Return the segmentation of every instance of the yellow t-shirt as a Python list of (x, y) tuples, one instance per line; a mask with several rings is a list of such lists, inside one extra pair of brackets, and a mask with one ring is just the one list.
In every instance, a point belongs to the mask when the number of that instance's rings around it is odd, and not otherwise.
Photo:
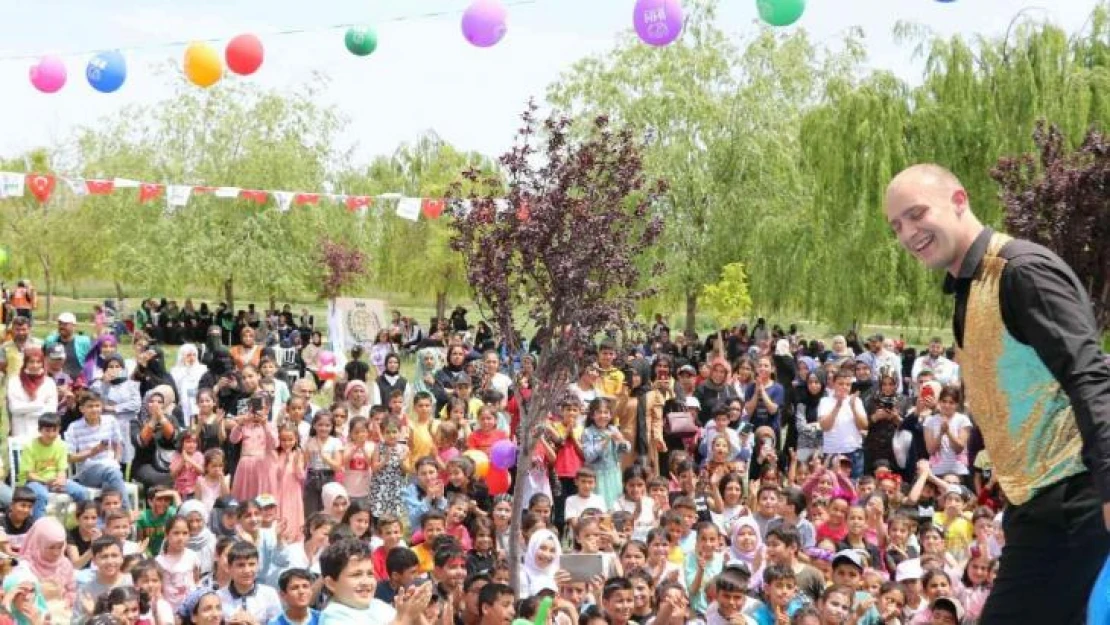
[(944, 511), (936, 512), (933, 518), (933, 524), (945, 529), (946, 547), (949, 552), (955, 555), (964, 553), (969, 547), (974, 536), (974, 528), (968, 513), (963, 513), (957, 518), (949, 522)]
[(600, 374), (596, 383), (595, 388), (599, 395), (609, 398), (615, 398), (621, 393), (624, 381), (624, 375), (622, 371), (615, 367), (610, 367), (612, 368), (600, 370)]

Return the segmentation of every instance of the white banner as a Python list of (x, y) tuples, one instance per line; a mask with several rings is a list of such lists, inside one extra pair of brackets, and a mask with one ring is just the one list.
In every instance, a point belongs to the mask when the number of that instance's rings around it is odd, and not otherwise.
[(340, 362), (345, 361), (347, 353), (355, 344), (361, 345), (368, 351), (379, 331), (388, 328), (387, 305), (384, 301), (371, 299), (337, 298), (329, 302), (328, 329), (328, 336), (333, 351)]

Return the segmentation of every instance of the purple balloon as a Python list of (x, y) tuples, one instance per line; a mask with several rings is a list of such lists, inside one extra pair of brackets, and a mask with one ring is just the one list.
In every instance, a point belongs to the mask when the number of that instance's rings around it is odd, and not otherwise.
[(683, 14), (680, 0), (637, 0), (634, 9), (634, 24), (636, 32), (642, 41), (653, 46), (666, 46), (675, 40), (682, 31), (683, 23)]
[(463, 13), (461, 24), (463, 35), (474, 46), (484, 48), (493, 46), (501, 40), (507, 31), (506, 18), (506, 8), (497, 0), (475, 0)]
[(495, 443), (491, 446), (489, 457), (492, 464), (499, 469), (503, 470), (507, 470), (511, 468), (515, 465), (517, 458), (517, 449), (515, 444), (509, 440), (502, 440)]

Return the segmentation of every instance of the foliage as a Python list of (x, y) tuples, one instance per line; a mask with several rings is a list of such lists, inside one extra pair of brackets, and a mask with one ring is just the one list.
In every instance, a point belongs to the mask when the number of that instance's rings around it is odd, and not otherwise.
[(750, 312), (752, 304), (748, 286), (748, 280), (745, 268), (742, 263), (736, 262), (724, 266), (721, 271), (721, 277), (716, 283), (702, 286), (701, 300), (706, 308), (713, 314), (719, 327), (726, 327), (735, 323)]
[[(533, 392), (518, 430), (518, 467), (527, 466), (533, 447), (533, 427), (553, 412), (576, 371), (575, 353), (596, 334), (612, 326), (625, 327), (634, 314), (636, 301), (651, 292), (642, 286), (638, 258), (652, 248), (662, 233), (663, 219), (650, 210), (657, 195), (666, 191), (665, 183), (645, 176), (640, 145), (631, 130), (615, 128), (605, 116), (595, 118), (591, 131), (579, 138), (571, 135), (572, 119), (556, 114), (541, 122), (537, 117), (535, 103), (529, 103), (513, 147), (499, 159), (504, 176), (470, 169), (463, 174), (471, 189), (465, 195), (460, 183), (453, 196), (468, 198), (452, 219), (452, 247), (462, 255), (468, 283), (510, 349), (520, 348), (518, 333), (522, 323), (516, 312), (522, 307), (539, 329), (541, 350), (536, 376), (543, 381)], [(514, 492), (513, 534), (519, 530), (524, 481), (518, 480)], [(520, 560), (516, 541), (512, 541), (509, 557), (513, 580)]]
[(1037, 125), (1032, 137), (1038, 152), (1014, 158), (1002, 158), (991, 174), (1001, 187), (1000, 194), (1005, 210), (1005, 224), (1009, 232), (1045, 245), (1066, 261), (1080, 278), (1091, 295), (1100, 326), (1104, 331), (1110, 324), (1110, 226), (1107, 220), (1107, 190), (1110, 186), (1110, 143), (1101, 131), (1091, 129), (1079, 147), (1073, 151), (1067, 148), (1065, 137), (1059, 128), (1042, 122)]
[(327, 239), (323, 239), (320, 244), (319, 263), (322, 275), (319, 281), (322, 297), (329, 300), (338, 297), (346, 287), (356, 280), (359, 275), (365, 272), (368, 260), (366, 255), (361, 251), (344, 244)]

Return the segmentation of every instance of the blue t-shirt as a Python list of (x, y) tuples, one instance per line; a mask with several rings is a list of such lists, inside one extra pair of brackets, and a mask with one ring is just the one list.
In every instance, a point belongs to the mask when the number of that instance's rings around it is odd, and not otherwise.
[(271, 620), (268, 625), (318, 625), (320, 621), (320, 614), (316, 609), (309, 608), (309, 615), (308, 619), (302, 622), (295, 622), (288, 619), (284, 613), (272, 619)]
[[(770, 426), (778, 437), (782, 423), (780, 417), (785, 400), (785, 393), (781, 384), (774, 382), (767, 390), (767, 394), (771, 400), (780, 409), (773, 414), (769, 413), (763, 400), (757, 401), (755, 409), (749, 417), (753, 429), (762, 426)], [(744, 390), (745, 400), (749, 400), (757, 395), (754, 381), (745, 386)]]

